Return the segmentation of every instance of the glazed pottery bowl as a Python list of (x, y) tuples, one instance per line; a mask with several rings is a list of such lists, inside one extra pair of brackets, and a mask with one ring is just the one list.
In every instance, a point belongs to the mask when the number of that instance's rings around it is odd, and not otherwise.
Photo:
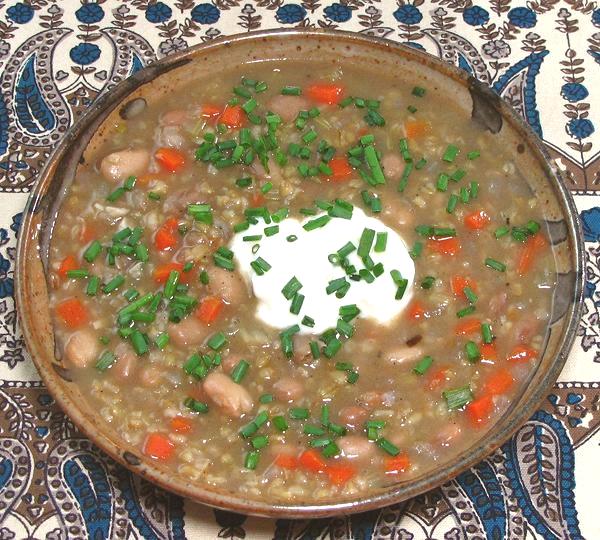
[[(363, 35), (329, 31), (277, 31), (251, 33), (213, 41), (166, 58), (137, 73), (101, 96), (67, 135), (51, 156), (30, 197), (24, 216), (18, 251), (16, 296), (21, 325), (28, 349), (49, 391), (82, 432), (110, 456), (133, 471), (169, 490), (199, 502), (244, 513), (282, 517), (317, 517), (372, 509), (401, 501), (438, 486), (484, 458), (504, 442), (529, 418), (559, 375), (573, 341), (581, 309), (583, 258), (581, 233), (574, 204), (566, 188), (549, 163), (540, 141), (507, 104), (489, 89), (464, 72), (421, 52), (384, 40)], [(348, 62), (372, 67), (432, 86), (443, 86), (459, 108), (475, 122), (495, 135), (498, 145), (513, 149), (515, 170), (524, 176), (543, 207), (558, 269), (550, 322), (541, 358), (532, 371), (529, 379), (503, 416), (468, 449), (437, 468), (418, 476), (355, 498), (284, 504), (275, 504), (263, 498), (249, 499), (236, 494), (235, 489), (215, 488), (187, 478), (166, 466), (140, 454), (138, 449), (126, 443), (87, 403), (78, 386), (72, 382), (69, 370), (55, 355), (54, 334), (48, 307), (48, 250), (56, 217), (79, 164), (96, 159), (96, 153), (120, 119), (154, 103), (179, 86), (208, 76), (218, 65), (239, 65), (261, 61), (311, 58), (323, 62), (339, 63)]]

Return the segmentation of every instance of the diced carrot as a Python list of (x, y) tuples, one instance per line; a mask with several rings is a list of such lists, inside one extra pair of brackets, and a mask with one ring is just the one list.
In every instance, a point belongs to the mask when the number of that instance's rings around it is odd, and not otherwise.
[(341, 101), (344, 91), (343, 87), (335, 84), (320, 83), (318, 84), (314, 84), (308, 87), (305, 93), (309, 98), (318, 103), (326, 104), (330, 105), (337, 104)]
[(436, 370), (428, 373), (426, 381), (427, 381), (427, 387), (431, 390), (436, 389), (443, 385), (447, 378), (448, 372), (447, 368), (440, 368)]
[(455, 335), (467, 335), (472, 334), (478, 332), (481, 328), (481, 321), (476, 318), (469, 318), (465, 320), (458, 323), (455, 328)]
[(191, 431), (192, 427), (192, 422), (187, 418), (179, 416), (175, 416), (171, 421), (170, 425), (172, 430), (179, 433), (186, 433)]
[(332, 464), (327, 467), (326, 472), (328, 476), (331, 483), (337, 486), (342, 486), (348, 481), (355, 476), (356, 470), (353, 466), (349, 465), (341, 464)]
[(343, 182), (350, 179), (353, 172), (352, 168), (345, 157), (340, 156), (338, 157), (334, 157), (328, 164), (332, 171), (332, 174), (327, 177), (328, 180), (332, 182)]
[(68, 328), (77, 328), (87, 323), (89, 319), (88, 311), (85, 305), (77, 298), (68, 298), (57, 305), (56, 309), (57, 313)]
[(426, 311), (424, 306), (419, 300), (414, 300), (408, 307), (408, 317), (412, 319), (417, 320), (421, 319), (425, 317)]
[(63, 278), (67, 278), (67, 272), (71, 270), (79, 269), (79, 264), (76, 259), (74, 255), (67, 255), (63, 260), (58, 270), (58, 274)]
[(180, 272), (180, 282), (186, 283), (189, 279), (190, 275), (190, 272), (183, 272), (183, 264), (174, 262), (170, 262), (156, 267), (153, 274), (153, 278), (155, 282), (161, 284), (165, 283), (171, 271), (176, 271)]
[(201, 302), (199, 307), (196, 312), (197, 318), (202, 322), (208, 325), (215, 321), (224, 307), (224, 303), (220, 297), (206, 297)]
[(296, 456), (288, 454), (278, 454), (274, 461), (277, 466), (285, 469), (294, 470), (298, 468), (299, 462), (298, 458)]
[(456, 237), (449, 237), (445, 238), (432, 238), (427, 241), (427, 247), (431, 250), (435, 252), (443, 255), (454, 256), (460, 251), (461, 247), (459, 242)]
[(517, 264), (517, 273), (522, 276), (530, 270), (537, 258), (538, 252), (548, 244), (541, 233), (537, 233), (526, 240), (525, 244), (521, 250)]
[(464, 223), (466, 227), (472, 230), (480, 230), (484, 228), (489, 224), (491, 220), (488, 214), (483, 210), (479, 210), (468, 214), (464, 217)]
[(222, 108), (216, 105), (212, 104), (204, 104), (201, 108), (201, 117), (213, 118), (218, 116), (222, 113)]
[(227, 106), (222, 113), (218, 121), (226, 125), (230, 129), (242, 127), (244, 123), (244, 112), (240, 105), (236, 105), (234, 106)]
[(310, 449), (303, 452), (300, 456), (298, 461), (301, 467), (312, 472), (323, 472), (327, 470), (327, 465), (320, 455), (314, 449)]
[(263, 206), (266, 201), (266, 200), (265, 196), (260, 192), (257, 191), (253, 192), (250, 198), (250, 205), (252, 208), (256, 208), (262, 206)]
[(534, 359), (538, 356), (538, 351), (529, 347), (525, 346), (516, 346), (506, 360), (510, 361), (525, 362)]
[(484, 394), (493, 395), (498, 395), (506, 393), (514, 384), (514, 379), (510, 371), (504, 368), (498, 368), (487, 380), (484, 384), (482, 390)]
[(168, 460), (173, 455), (175, 448), (174, 444), (163, 434), (159, 433), (150, 433), (146, 439), (143, 452), (148, 456), (158, 460)]
[(155, 158), (162, 168), (169, 172), (174, 173), (179, 171), (185, 166), (186, 160), (185, 155), (180, 151), (176, 149), (167, 147), (161, 147), (156, 150), (154, 156)]
[(418, 120), (413, 121), (409, 121), (405, 123), (405, 130), (407, 138), (412, 139), (420, 137), (430, 132), (431, 130), (431, 125), (429, 122)]
[(178, 225), (176, 218), (169, 218), (164, 223), (157, 231), (155, 234), (154, 241), (156, 248), (162, 251), (175, 247), (177, 244), (178, 239), (176, 233)]
[(477, 292), (477, 285), (472, 279), (465, 277), (456, 275), (451, 278), (451, 290), (455, 296), (462, 296), (464, 293), (464, 289), (467, 287), (471, 288), (475, 292)]
[(386, 458), (384, 463), (385, 469), (386, 474), (397, 474), (406, 472), (410, 467), (410, 460), (409, 456), (405, 453), (401, 453), (396, 456)]
[(480, 397), (469, 403), (466, 407), (466, 412), (467, 416), (473, 425), (477, 426), (487, 421), (493, 410), (493, 404), (492, 397), (488, 395)]
[(483, 361), (494, 362), (498, 359), (496, 347), (494, 343), (489, 344), (480, 344), (480, 350), (481, 360)]

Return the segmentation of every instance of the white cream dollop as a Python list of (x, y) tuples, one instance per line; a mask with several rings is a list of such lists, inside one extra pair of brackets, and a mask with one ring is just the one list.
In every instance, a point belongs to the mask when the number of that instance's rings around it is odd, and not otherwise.
[[(279, 232), (269, 237), (264, 235), (264, 229), (274, 223), (266, 224), (262, 221), (235, 235), (230, 245), (233, 250), (237, 269), (251, 287), (258, 301), (256, 317), (271, 327), (282, 329), (298, 324), (303, 334), (319, 333), (336, 326), (341, 305), (356, 304), (360, 311), (360, 318), (370, 319), (382, 325), (390, 325), (410, 301), (415, 270), (413, 261), (401, 236), (378, 219), (367, 215), (359, 208), (354, 208), (352, 219), (333, 218), (323, 227), (308, 231), (302, 225), (320, 216), (311, 216), (301, 221), (293, 218), (284, 219), (279, 224)], [(342, 277), (347, 277), (343, 269), (330, 263), (329, 255), (336, 252), (349, 241), (358, 247), (364, 228), (387, 233), (387, 243), (385, 251), (378, 253), (371, 249), (370, 255), (375, 264), (382, 263), (385, 271), (372, 282), (348, 280), (351, 285), (346, 295), (340, 299), (334, 294), (326, 294), (326, 288), (330, 281)], [(300, 313), (296, 316), (290, 312), (291, 301), (286, 299), (282, 293), (283, 288), (294, 275), (302, 284), (300, 291), (305, 297)], [(399, 300), (395, 299), (397, 287), (390, 274), (390, 270), (398, 270), (408, 283), (404, 296)], [(249, 264), (260, 256), (272, 267), (263, 275), (258, 275)], [(358, 270), (365, 267), (355, 251), (347, 258)], [(313, 328), (302, 325), (301, 321), (306, 314), (316, 322)], [(262, 235), (260, 241), (244, 241), (243, 237)], [(260, 248), (253, 254), (253, 246), (259, 244)], [(287, 240), (291, 235), (298, 238), (292, 242)]]

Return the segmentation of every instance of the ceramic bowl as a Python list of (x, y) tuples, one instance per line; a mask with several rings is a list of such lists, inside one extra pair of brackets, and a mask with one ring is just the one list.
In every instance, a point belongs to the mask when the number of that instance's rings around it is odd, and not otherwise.
[[(539, 140), (510, 107), (488, 88), (464, 72), (424, 53), (381, 39), (353, 33), (306, 30), (276, 30), (235, 36), (209, 42), (164, 59), (138, 72), (100, 97), (58, 145), (39, 177), (25, 210), (18, 249), (16, 296), (21, 326), (28, 350), (49, 391), (83, 433), (110, 456), (131, 470), (166, 489), (199, 502), (239, 512), (267, 516), (306, 518), (369, 510), (401, 501), (436, 487), (483, 459), (508, 439), (533, 413), (559, 375), (574, 339), (581, 310), (583, 262), (582, 236), (572, 198), (558, 174), (552, 167)], [(232, 489), (219, 489), (197, 482), (193, 482), (164, 465), (142, 455), (139, 449), (128, 444), (89, 407), (78, 386), (72, 382), (69, 370), (54, 354), (54, 335), (48, 307), (47, 277), (48, 249), (55, 220), (79, 164), (90, 160), (119, 119), (135, 113), (136, 108), (151, 105), (174, 88), (214, 72), (215, 66), (251, 63), (256, 61), (312, 58), (320, 62), (366, 64), (431, 86), (443, 85), (456, 104), (479, 125), (496, 135), (499, 146), (513, 149), (515, 169), (525, 177), (544, 208), (551, 242), (554, 246), (558, 271), (550, 323), (541, 359), (504, 415), (469, 449), (437, 468), (421, 475), (360, 497), (289, 504), (274, 504), (264, 499), (243, 498)]]

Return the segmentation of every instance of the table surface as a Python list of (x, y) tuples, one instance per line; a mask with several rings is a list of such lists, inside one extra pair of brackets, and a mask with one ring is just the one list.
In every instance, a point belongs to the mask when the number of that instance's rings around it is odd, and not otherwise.
[[(597, 504), (600, 410), (600, 164), (600, 116), (600, 10), (593, 0), (481, 0), (475, 6), (471, 0), (338, 0), (295, 0), (213, 0), (212, 4), (185, 0), (162, 2), (108, 0), (85, 4), (70, 0), (0, 0), (0, 322), (0, 539), (131, 538), (392, 538), (396, 539), (527, 538), (600, 538)], [(360, 515), (307, 522), (258, 519), (210, 509), (173, 496), (125, 471), (83, 438), (45, 390), (25, 350), (16, 317), (13, 293), (16, 236), (26, 198), (51, 147), (89, 104), (113, 82), (166, 55), (222, 35), (276, 27), (340, 28), (387, 38), (421, 48), (459, 66), (489, 84), (525, 117), (544, 142), (574, 193), (584, 227), (587, 254), (585, 310), (575, 347), (557, 384), (540, 409), (508, 443), (475, 468), (434, 491), (400, 505)]]

